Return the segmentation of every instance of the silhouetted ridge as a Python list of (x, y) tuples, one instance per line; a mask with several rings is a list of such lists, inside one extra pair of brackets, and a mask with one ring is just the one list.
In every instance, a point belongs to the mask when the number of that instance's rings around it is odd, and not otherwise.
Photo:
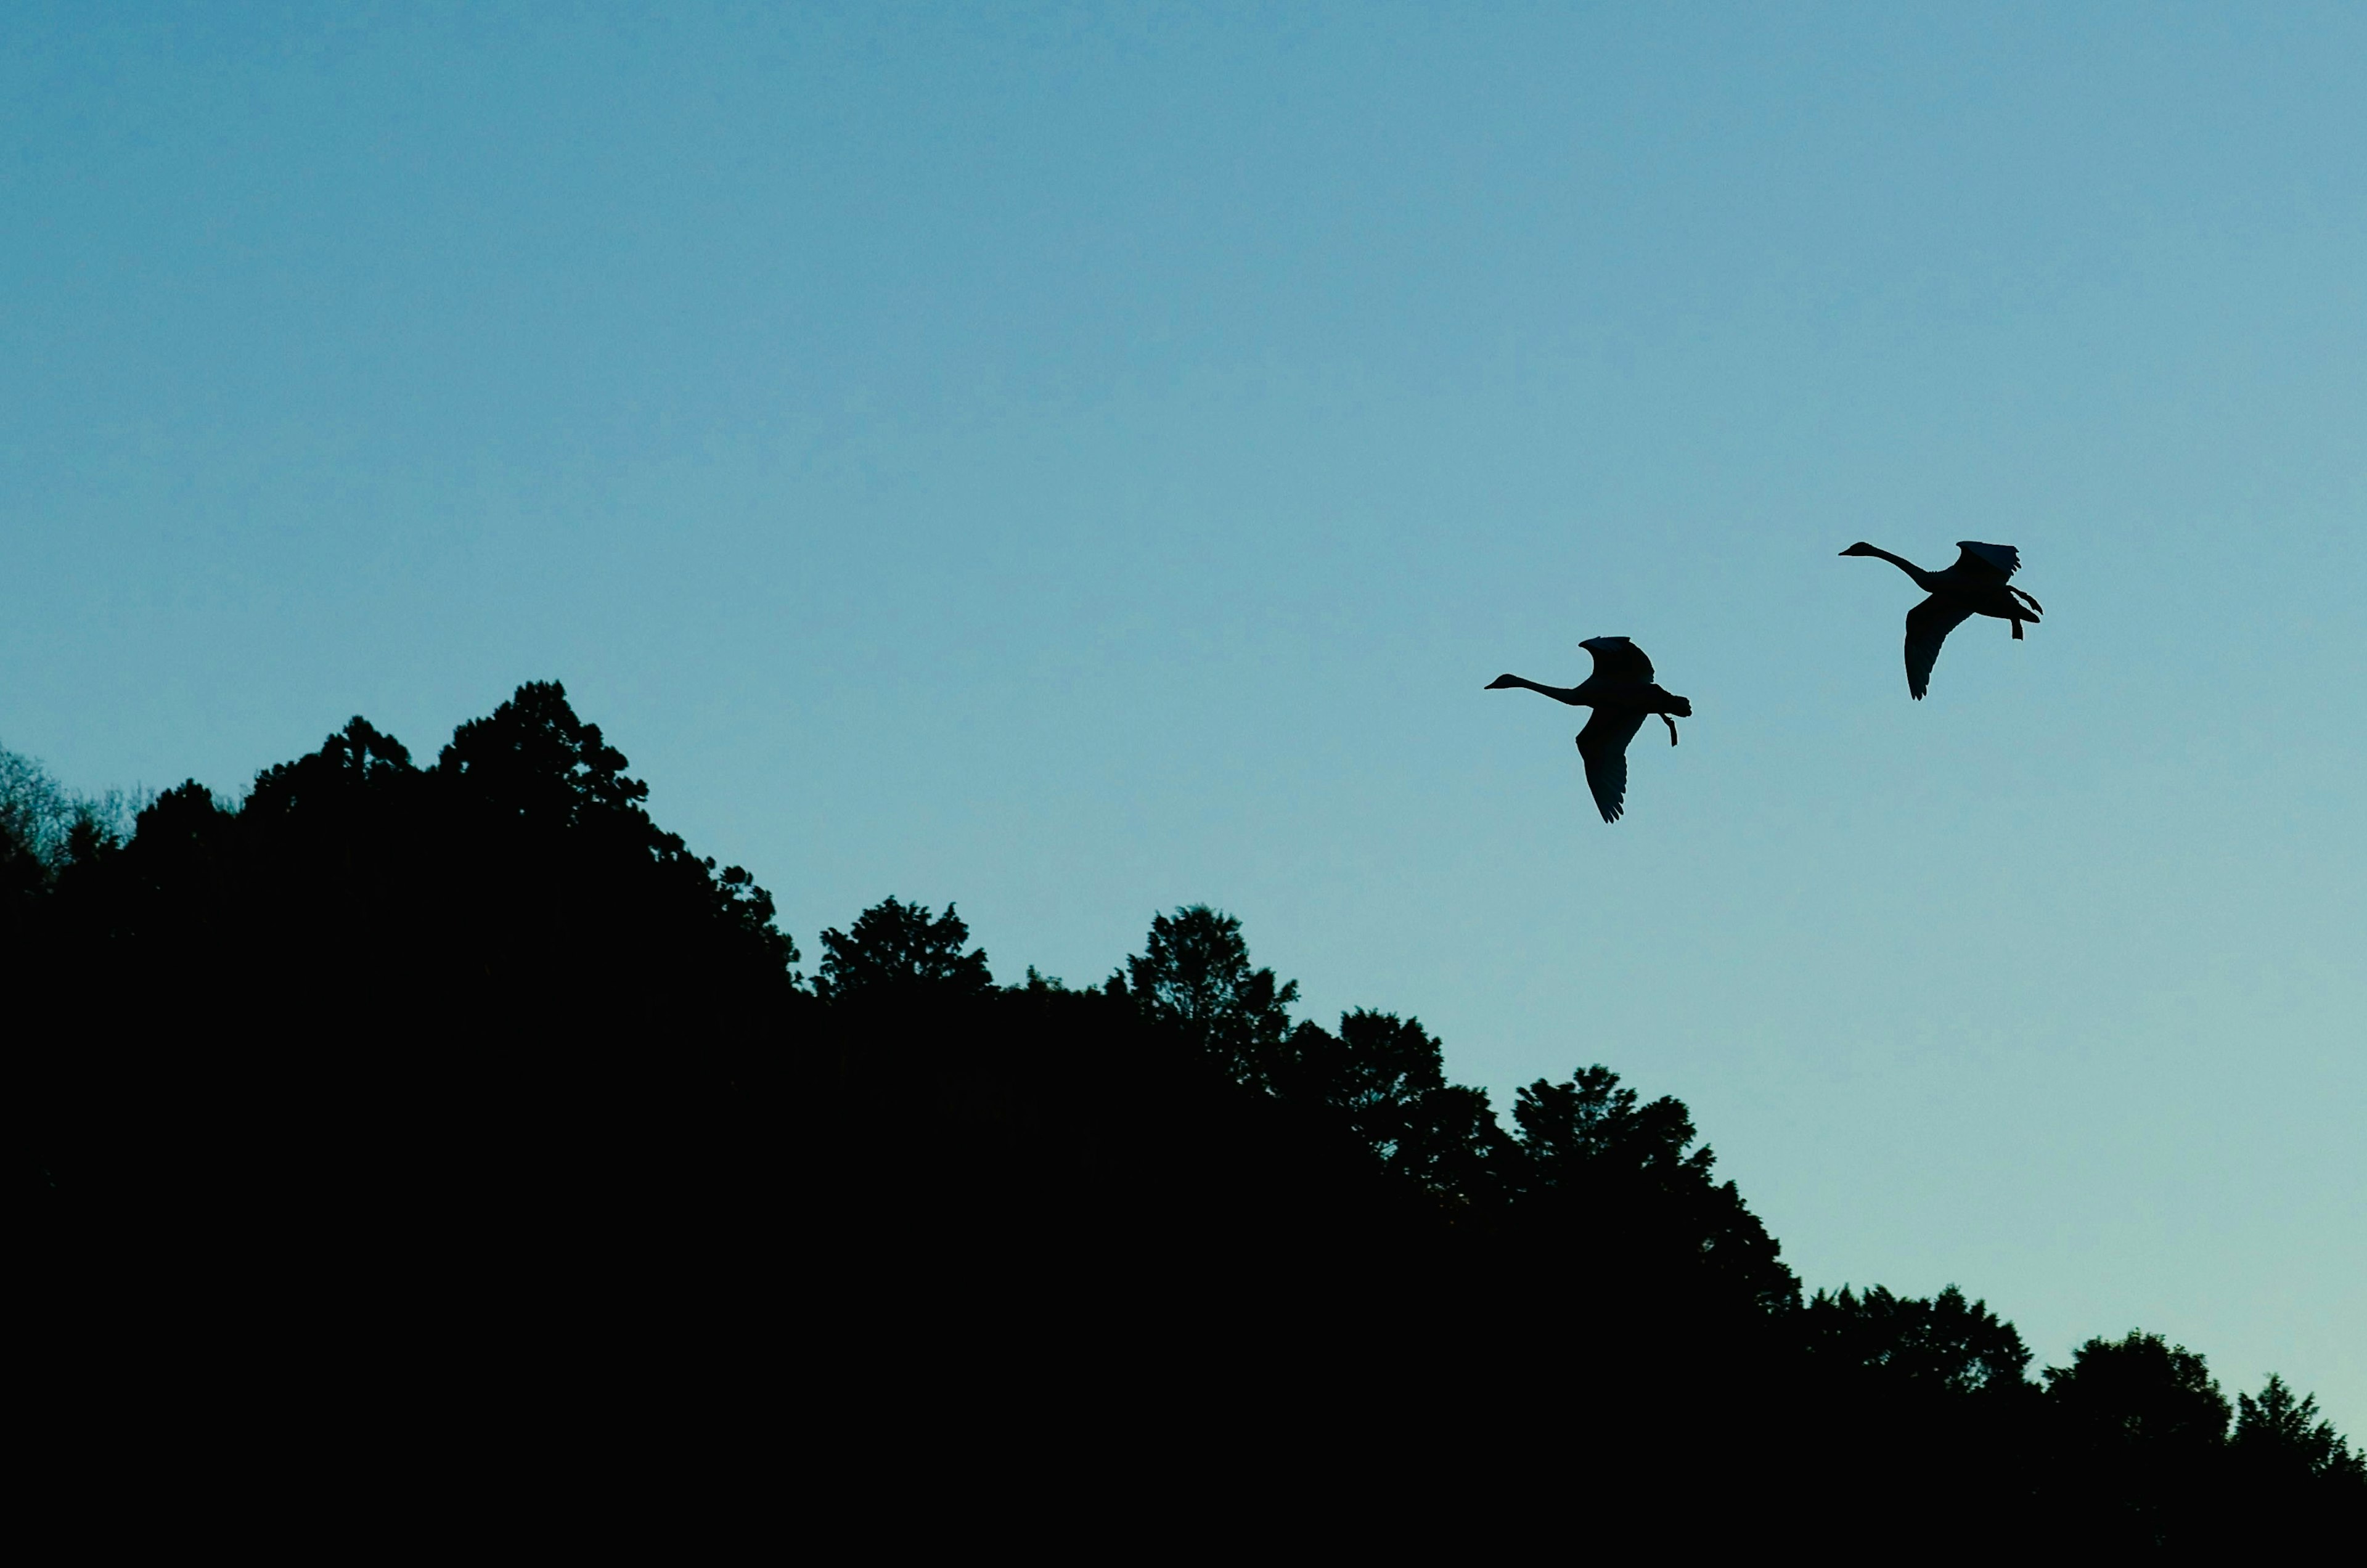
[(1451, 1082), (1443, 1044), (1416, 1018), (1359, 1007), (1328, 1026), (1293, 1015), (1297, 986), (1253, 962), (1239, 919), (1202, 905), (1154, 916), (1141, 951), (1090, 988), (1037, 975), (1001, 987), (957, 911), (891, 897), (826, 931), (810, 985), (764, 889), (656, 826), (624, 757), (543, 682), (457, 732), (431, 768), (360, 717), (231, 801), (191, 781), (141, 805), (73, 797), (25, 760), (0, 752), (0, 945), (14, 1016), (9, 1081), (39, 1246), (28, 1288), (80, 1333), (116, 1348), (176, 1334), (263, 1377), (520, 1388), (555, 1422), (589, 1409), (697, 1440), (717, 1473), (740, 1474), (790, 1437), (839, 1481), (918, 1485), (955, 1472), (1159, 1498), (1144, 1517), (1281, 1507), (1342, 1539), (1456, 1522), (1479, 1496), (1546, 1499), (1597, 1543), (1750, 1547), (1779, 1518), (1923, 1531), (1961, 1550), (2250, 1551), (2357, 1530), (2367, 1499), (2361, 1456), (2281, 1379), (2229, 1405), (2199, 1357), (2144, 1333), (2091, 1341), (2037, 1382), (2014, 1326), (1960, 1292), (1802, 1291), (1676, 1098), (1645, 1098), (1600, 1064), (1522, 1087), (1501, 1122), (1483, 1089)]

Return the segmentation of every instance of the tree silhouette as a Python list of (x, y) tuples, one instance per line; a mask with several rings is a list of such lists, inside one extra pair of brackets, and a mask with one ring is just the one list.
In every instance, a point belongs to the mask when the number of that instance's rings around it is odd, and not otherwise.
[(431, 1235), (465, 1247), (514, 1224), (547, 1245), (590, 1246), (583, 1228), (665, 1224), (683, 1236), (728, 1222), (763, 1155), (746, 1114), (752, 1091), (777, 1075), (768, 1044), (797, 1003), (794, 944), (773, 925), (771, 898), (737, 867), (720, 873), (649, 819), (624, 758), (574, 715), (557, 683), (535, 683), (458, 733), (436, 769), (417, 769), (402, 745), (357, 717), (309, 755), (264, 771), (236, 806), (191, 781), (142, 808), (128, 840), (60, 857), (28, 956), (51, 976), (40, 1052), (19, 1055), (26, 1100), (43, 1107), (34, 1137), (65, 1201), (169, 1228), (208, 1214), (245, 1233), (386, 1239), (398, 1213), (410, 1246)]
[(1953, 1519), (1951, 1542), (1959, 1551), (2004, 1553), (2016, 1550), (2041, 1506), (2045, 1467), (2033, 1443), (2044, 1416), (2040, 1391), (2025, 1375), (2030, 1354), (2013, 1325), (1951, 1284), (1931, 1298), (1902, 1296), (1882, 1287), (1815, 1293), (1798, 1315), (1796, 1328), (1802, 1354), (1803, 1449), (1827, 1474), (1848, 1477), (1867, 1523), (1912, 1531), (1941, 1517)]
[[(0, 956), (24, 959), (37, 925), (58, 913), (56, 907), (44, 908), (45, 897), (66, 874), (119, 846), (130, 825), (130, 803), (118, 791), (93, 797), (68, 792), (34, 760), (0, 748)], [(28, 974), (39, 964), (27, 958)]]
[(1968, 1303), (1957, 1286), (1950, 1285), (1931, 1299), (1901, 1297), (1878, 1285), (1858, 1295), (1846, 1286), (1835, 1293), (1818, 1291), (1807, 1304), (1802, 1327), (1812, 1356), (1829, 1367), (1874, 1374), (1886, 1382), (1963, 1394), (2029, 1389), (2026, 1369), (2032, 1357), (2013, 1325), (1994, 1315), (1982, 1302)]
[(1239, 1083), (1272, 1089), (1291, 1025), (1286, 1009), (1297, 997), (1297, 981), (1278, 982), (1271, 969), (1251, 967), (1238, 918), (1196, 904), (1154, 919), (1143, 953), (1127, 959), (1125, 980), (1128, 990), (1147, 1016), (1172, 1027), (1223, 1063)]
[(2047, 1389), (2055, 1404), (2101, 1444), (2122, 1445), (2160, 1456), (2204, 1450), (2223, 1440), (2232, 1410), (2202, 1357), (2153, 1334), (2133, 1329), (2120, 1340), (2094, 1337), (2078, 1347), (2070, 1368), (2046, 1370)]
[(45, 772), (29, 759), (0, 750), (0, 941), (14, 951), (24, 939), (23, 932), (38, 916), (38, 900), (48, 886), (51, 869), (42, 852), (51, 824), (59, 816), (60, 794)]
[(2237, 1549), (2255, 1552), (2272, 1544), (2305, 1548), (2345, 1539), (2359, 1540), (2367, 1526), (2367, 1454), (2347, 1443), (2330, 1422), (2320, 1417), (2315, 1396), (2296, 1395), (2279, 1375), (2271, 1373), (2259, 1396), (2238, 1394), (2236, 1424), (2229, 1441), (2229, 1482), (2238, 1510), (2225, 1538)]
[(486, 718), (462, 725), (440, 755), (435, 773), (481, 846), (560, 872), (572, 894), (595, 893), (602, 912), (647, 937), (650, 924), (635, 903), (591, 885), (612, 875), (614, 894), (639, 896), (660, 921), (727, 934), (742, 962), (767, 971), (796, 963), (795, 944), (774, 928), (772, 898), (739, 866), (716, 871), (715, 862), (692, 855), (680, 837), (657, 828), (642, 807), (648, 785), (623, 773), (628, 760), (572, 712), (558, 682), (531, 682)]
[(857, 915), (849, 931), (825, 930), (821, 938), (824, 954), (815, 984), (818, 995), (829, 1000), (930, 993), (941, 996), (980, 995), (993, 984), (983, 949), (964, 951), (970, 933), (950, 903), (942, 917), (933, 917), (926, 905), (903, 903), (892, 897)]
[(1513, 1168), (1514, 1190), (1522, 1202), (1564, 1224), (1584, 1224), (1604, 1255), (1659, 1277), (1698, 1275), (1693, 1289), (1732, 1296), (1763, 1312), (1784, 1312), (1798, 1303), (1798, 1280), (1780, 1260), (1780, 1247), (1744, 1204), (1734, 1183), (1713, 1181), (1714, 1153), (1709, 1146), (1692, 1147), (1697, 1134), (1684, 1105), (1669, 1096), (1644, 1103), (1610, 1069), (1597, 1064), (1557, 1084), (1541, 1079), (1517, 1091), (1512, 1110), (1520, 1157)]
[(1302, 1021), (1273, 1050), (1263, 1079), (1286, 1102), (1313, 1108), (1368, 1147), (1385, 1169), (1452, 1209), (1494, 1201), (1510, 1147), (1482, 1090), (1446, 1082), (1441, 1044), (1415, 1020), (1360, 1008), (1342, 1014), (1337, 1034)]
[(2271, 1372), (2259, 1397), (2238, 1394), (2237, 1421), (2230, 1442), (2240, 1461), (2265, 1479), (2288, 1483), (2327, 1483), (2355, 1494), (2367, 1484), (2367, 1457), (2349, 1446), (2328, 1420), (2320, 1419), (2315, 1396), (2297, 1396), (2280, 1376)]
[(2367, 1461), (2280, 1377), (2230, 1406), (2200, 1357), (2146, 1332), (2088, 1342), (2037, 1385), (2015, 1327), (1953, 1285), (1926, 1299), (1850, 1286), (1809, 1299), (1676, 1098), (1645, 1099), (1603, 1065), (1518, 1089), (1507, 1129), (1417, 1018), (1357, 1007), (1330, 1029), (1289, 1016), (1298, 988), (1253, 963), (1238, 918), (1198, 904), (1155, 917), (1141, 950), (1103, 987), (1073, 991), (1038, 973), (1000, 988), (959, 914), (891, 897), (825, 931), (810, 992), (766, 891), (658, 826), (625, 758), (552, 682), (534, 682), (455, 733), (430, 767), (360, 716), (232, 797), (190, 780), (140, 807), (70, 795), (28, 761), (0, 752), (0, 984), (11, 1006), (6, 1091), (46, 1237), (71, 1249), (24, 1270), (45, 1290), (130, 1258), (158, 1277), (113, 1292), (122, 1301), (371, 1299), (422, 1364), (462, 1364), (485, 1316), (507, 1314), (574, 1367), (608, 1368), (631, 1347), (754, 1399), (792, 1322), (793, 1401), (818, 1429), (897, 1440), (954, 1420), (1006, 1440), (1020, 1413), (1053, 1415), (1132, 1464), (1177, 1433), (1216, 1429), (1234, 1490), (1278, 1486), (1343, 1530), (1506, 1484), (1604, 1546), (1627, 1513), (1657, 1531), (1650, 1544), (1761, 1550), (1772, 1517), (1847, 1517), (1918, 1548), (2257, 1553), (2361, 1529)]
[(2232, 1410), (2202, 1357), (2157, 1335), (2133, 1330), (2120, 1339), (2092, 1338), (2079, 1346), (2069, 1367), (2046, 1369), (2046, 1393), (2061, 1435), (2060, 1464), (2079, 1478), (2091, 1501), (2085, 1527), (2093, 1540), (2159, 1549), (2209, 1538), (2221, 1494), (2213, 1484)]

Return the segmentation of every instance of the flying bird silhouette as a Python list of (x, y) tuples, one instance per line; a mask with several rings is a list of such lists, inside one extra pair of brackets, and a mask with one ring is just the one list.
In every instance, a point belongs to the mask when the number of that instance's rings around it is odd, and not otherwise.
[(2013, 547), (1961, 540), (1959, 559), (1942, 572), (1929, 572), (1898, 556), (1861, 541), (1840, 552), (1843, 557), (1875, 557), (1895, 564), (1930, 595), (1907, 613), (1904, 653), (1911, 697), (1919, 701), (1925, 696), (1932, 667), (1945, 637), (1967, 617), (1976, 614), (2010, 621), (2014, 640), (2023, 639), (2022, 623), (2039, 624), (2043, 612), (2036, 599), (2008, 584), (2020, 567), (2019, 552)]
[(1668, 727), (1672, 747), (1678, 742), (1673, 716), (1692, 716), (1690, 700), (1670, 693), (1654, 682), (1654, 669), (1646, 654), (1626, 637), (1598, 637), (1580, 643), (1594, 660), (1594, 673), (1576, 688), (1551, 687), (1510, 673), (1500, 676), (1484, 689), (1525, 688), (1569, 705), (1589, 706), (1595, 710), (1575, 740), (1585, 766), (1589, 787), (1606, 824), (1622, 817), (1627, 775), (1626, 749), (1648, 715), (1659, 714)]

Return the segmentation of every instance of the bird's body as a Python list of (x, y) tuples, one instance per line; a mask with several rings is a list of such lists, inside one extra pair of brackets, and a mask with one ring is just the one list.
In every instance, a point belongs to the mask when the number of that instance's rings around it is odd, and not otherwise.
[(1649, 659), (1626, 637), (1597, 637), (1580, 644), (1595, 659), (1594, 673), (1575, 688), (1552, 687), (1510, 674), (1499, 676), (1487, 689), (1527, 688), (1570, 705), (1589, 706), (1595, 711), (1576, 739), (1591, 790), (1605, 822), (1616, 821), (1623, 814), (1626, 773), (1625, 750), (1648, 716), (1658, 713), (1668, 726), (1672, 746), (1678, 742), (1674, 717), (1692, 716), (1691, 702), (1657, 685)]
[(2043, 613), (2035, 598), (2008, 584), (2021, 563), (2014, 547), (1960, 540), (1958, 560), (1942, 571), (1928, 571), (1898, 556), (1860, 541), (1840, 554), (1884, 558), (1897, 567), (1930, 595), (1908, 612), (1906, 623), (1905, 657), (1911, 697), (1922, 700), (1937, 654), (1947, 635), (1965, 620), (1976, 614), (2011, 622), (2013, 639), (2023, 639), (2023, 623), (2037, 624)]

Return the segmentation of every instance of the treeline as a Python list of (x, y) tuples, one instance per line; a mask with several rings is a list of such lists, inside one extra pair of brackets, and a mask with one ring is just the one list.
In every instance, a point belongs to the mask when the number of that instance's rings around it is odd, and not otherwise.
[[(1440, 1043), (1411, 1017), (1356, 1009), (1330, 1027), (1292, 1016), (1297, 987), (1252, 963), (1237, 920), (1202, 906), (1156, 917), (1139, 952), (1098, 987), (996, 983), (958, 915), (890, 898), (823, 933), (810, 979), (764, 889), (655, 826), (625, 760), (552, 684), (529, 684), (424, 763), (360, 718), (228, 802), (192, 782), (142, 802), (74, 799), (24, 759), (0, 754), (0, 917), (23, 1173), (59, 1292), (105, 1276), (109, 1313), (195, 1313), (221, 1292), (301, 1290), (312, 1340), (370, 1337), (388, 1385), (499, 1361), (557, 1404), (614, 1408), (662, 1384), (819, 1438), (849, 1471), (1042, 1461), (1041, 1473), (1330, 1512), (1342, 1536), (1515, 1495), (1587, 1510), (1593, 1539), (1727, 1543), (1896, 1526), (1982, 1549), (2235, 1550), (2367, 1523), (2367, 1461), (2281, 1379), (2230, 1404), (2199, 1356), (2144, 1332), (2092, 1339), (2035, 1377), (2020, 1334), (1976, 1300), (1804, 1290), (1675, 1099), (1645, 1100), (1601, 1065), (1520, 1089), (1503, 1122), (1483, 1091), (1448, 1081)], [(1057, 1509), (1062, 1483), (1040, 1480), (1004, 1501)]]

